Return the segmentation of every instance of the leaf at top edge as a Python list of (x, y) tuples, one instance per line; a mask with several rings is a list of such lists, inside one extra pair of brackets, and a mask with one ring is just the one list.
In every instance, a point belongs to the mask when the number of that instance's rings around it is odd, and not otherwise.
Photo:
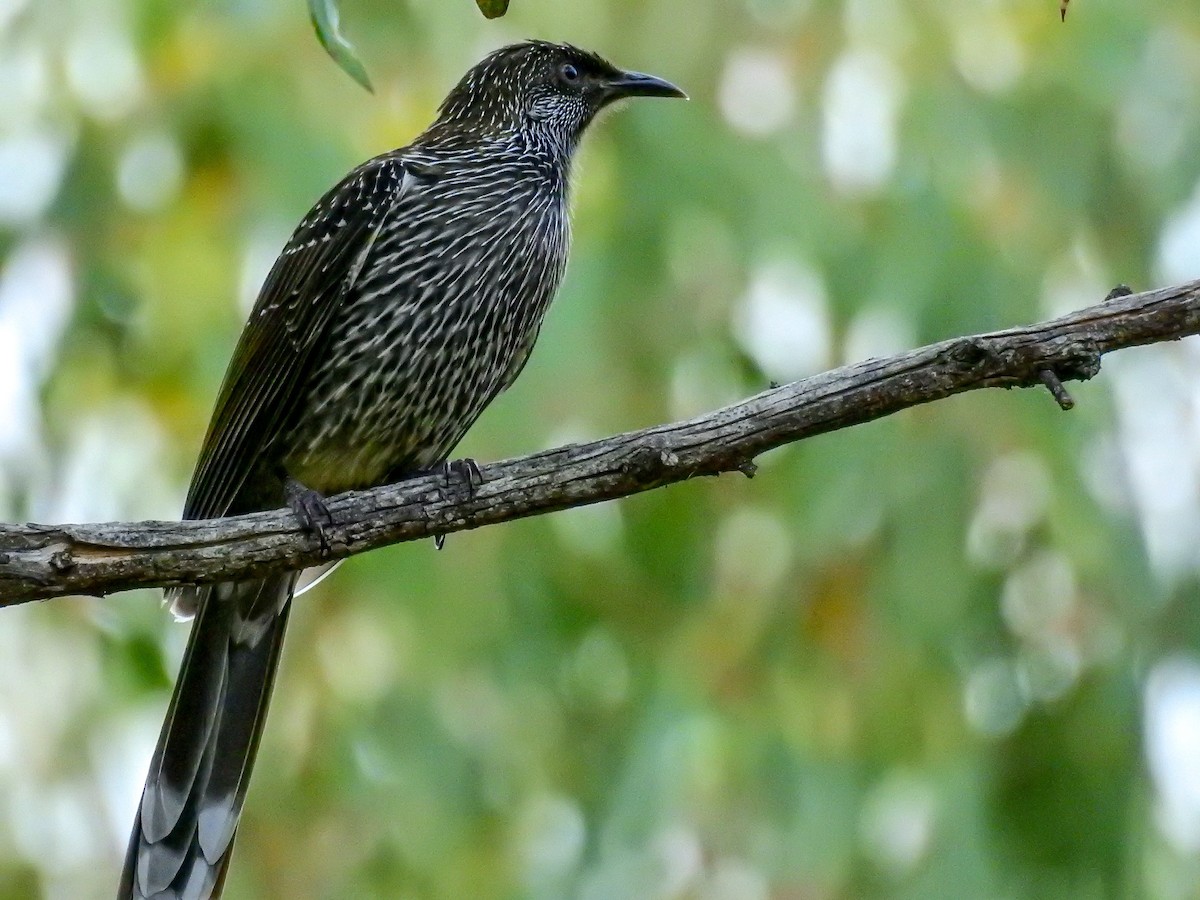
[(490, 19), (500, 17), (504, 15), (508, 8), (510, 0), (476, 0), (477, 5), (484, 16)]
[(329, 55), (339, 67), (369, 92), (373, 92), (373, 88), (364, 66), (356, 55), (352, 46), (339, 32), (339, 15), (335, 0), (307, 0), (314, 29), (320, 42)]

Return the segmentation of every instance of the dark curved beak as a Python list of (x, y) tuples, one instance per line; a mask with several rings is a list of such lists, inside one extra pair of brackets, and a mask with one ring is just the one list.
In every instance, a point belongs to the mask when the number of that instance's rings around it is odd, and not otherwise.
[(686, 93), (668, 81), (652, 75), (630, 71), (626, 71), (605, 81), (604, 90), (608, 99), (616, 100), (621, 98), (638, 96), (675, 98), (688, 99)]

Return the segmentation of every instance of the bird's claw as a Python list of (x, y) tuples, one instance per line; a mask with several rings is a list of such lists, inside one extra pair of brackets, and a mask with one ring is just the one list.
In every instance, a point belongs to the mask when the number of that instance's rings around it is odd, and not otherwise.
[[(485, 483), (478, 462), (470, 457), (454, 460), (447, 460), (442, 463), (440, 469), (444, 488), (449, 489), (454, 487), (456, 483), (464, 487), (467, 499), (472, 498), (477, 487)], [(446, 534), (438, 534), (434, 536), (435, 548), (439, 551), (445, 546)]]
[(294, 478), (288, 477), (285, 481), (285, 493), (288, 504), (303, 528), (313, 534), (318, 540), (322, 553), (327, 554), (331, 548), (328, 531), (334, 524), (333, 518), (326, 504), (324, 496), (315, 490), (308, 488)]
[(476, 489), (484, 483), (483, 476), (477, 461), (468, 457), (460, 459), (444, 461), (442, 465), (442, 473), (444, 481), (446, 487), (451, 487), (456, 480), (466, 488), (468, 497), (473, 496)]

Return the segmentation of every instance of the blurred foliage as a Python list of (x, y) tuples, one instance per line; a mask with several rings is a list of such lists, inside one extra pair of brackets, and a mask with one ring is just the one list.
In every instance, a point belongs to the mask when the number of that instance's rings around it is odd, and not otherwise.
[[(1200, 663), (1199, 353), (1189, 342), (1116, 354), (1065, 416), (1044, 391), (974, 393), (766, 454), (754, 481), (733, 475), (531, 520), (357, 557), (298, 604), (228, 886), (229, 897), (790, 900), (822, 898), (1200, 897)], [(3, 0), (0, 20), (0, 516), (47, 521), (176, 517), (219, 381), (255, 289), (294, 222), (351, 165), (412, 138), (459, 76), (488, 49), (525, 36), (568, 40), (684, 86), (692, 103), (635, 103), (595, 127), (578, 170), (572, 267), (529, 367), (460, 448), (483, 461), (685, 417), (808, 372), (962, 333), (1013, 325), (1097, 301), (1119, 280), (1141, 288), (1200, 274), (1200, 6), (1183, 0), (1079, 3), (1064, 27), (1046, 0), (953, 3), (891, 0), (521, 2), (497, 22), (436, 0), (364, 0), (341, 7), (378, 92), (370, 96), (336, 72), (293, 0)], [(108, 897), (186, 635), (149, 592), (3, 610), (0, 633), (0, 897)]]

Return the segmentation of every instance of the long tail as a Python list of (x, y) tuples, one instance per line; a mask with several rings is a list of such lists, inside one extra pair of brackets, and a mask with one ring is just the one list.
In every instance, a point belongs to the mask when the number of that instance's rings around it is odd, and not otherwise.
[(149, 772), (127, 851), (118, 900), (204, 900), (220, 895), (250, 774), (266, 715), (291, 603), (295, 573), (270, 579), (192, 589), (196, 594), (177, 599), (198, 609), (175, 689)]

